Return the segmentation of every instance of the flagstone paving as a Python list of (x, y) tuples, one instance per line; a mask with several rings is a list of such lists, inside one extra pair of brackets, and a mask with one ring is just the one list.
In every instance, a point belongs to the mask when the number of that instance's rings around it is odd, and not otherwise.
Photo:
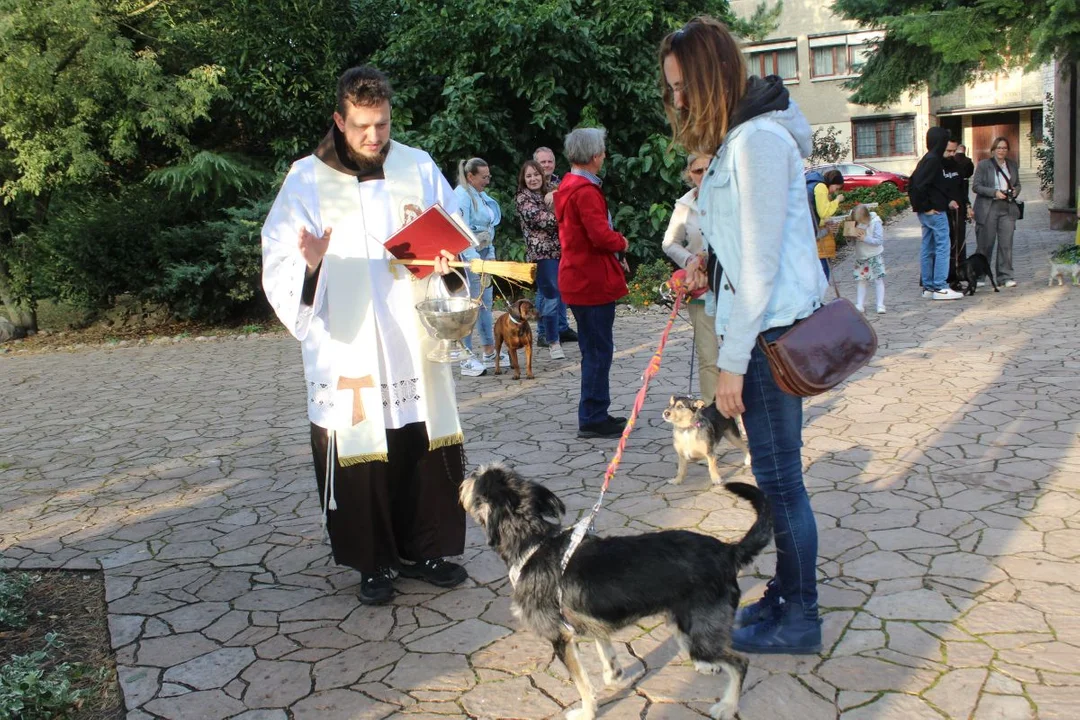
[[(333, 565), (322, 537), (310, 461), (298, 346), (290, 337), (260, 338), (0, 358), (6, 400), (0, 436), (0, 564), (6, 567), (104, 569), (113, 643), (130, 718), (283, 720), (380, 718), (555, 717), (578, 699), (549, 646), (517, 628), (510, 612), (505, 568), (471, 524), (464, 559), (472, 579), (453, 591), (399, 579), (394, 604), (373, 608), (358, 605), (358, 573)], [(743, 719), (1080, 718), (1080, 355), (1080, 288), (1046, 286), (1046, 253), (1069, 235), (1049, 232), (1045, 206), (1033, 201), (1017, 234), (1018, 288), (947, 303), (917, 298), (917, 222), (909, 216), (887, 229), (888, 315), (871, 317), (882, 344), (874, 362), (838, 390), (807, 402), (804, 461), (820, 530), (820, 575), (826, 649), (820, 657), (753, 656), (742, 702)], [(458, 385), (470, 464), (506, 460), (558, 492), (574, 517), (593, 502), (614, 442), (575, 439), (576, 347), (565, 361), (538, 360), (536, 381), (488, 377), (464, 380)], [(604, 533), (628, 533), (680, 526), (735, 539), (753, 522), (751, 509), (710, 485), (705, 467), (694, 467), (680, 488), (667, 484), (676, 462), (659, 412), (670, 393), (685, 392), (692, 338), (687, 324), (679, 322), (597, 526)], [(619, 633), (617, 647), (628, 678), (601, 693), (601, 718), (701, 718), (718, 693), (719, 679), (696, 674), (658, 618)], [(618, 319), (613, 411), (628, 409), (665, 318), (655, 312)], [(743, 580), (747, 598), (760, 593), (774, 561), (767, 551)], [(734, 450), (725, 457), (725, 477), (749, 479)], [(597, 686), (600, 664), (588, 645), (583, 654)], [(848, 265), (837, 270), (845, 291), (854, 292)]]

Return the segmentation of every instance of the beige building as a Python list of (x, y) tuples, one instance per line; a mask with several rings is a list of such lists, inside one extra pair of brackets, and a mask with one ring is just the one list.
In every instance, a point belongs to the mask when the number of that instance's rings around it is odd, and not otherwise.
[[(992, 139), (1000, 134), (1010, 139), (1013, 156), (1025, 170), (1033, 170), (1036, 164), (1032, 144), (1041, 141), (1044, 95), (1053, 84), (1046, 73), (1009, 72), (940, 97), (932, 97), (924, 90), (909, 94), (903, 101), (885, 108), (851, 104), (847, 99), (851, 92), (843, 87), (844, 82), (857, 75), (868, 52), (882, 33), (858, 28), (855, 23), (832, 15), (830, 3), (812, 0), (785, 0), (778, 28), (765, 40), (744, 45), (751, 74), (779, 74), (814, 129), (835, 127), (841, 140), (849, 145), (848, 160), (899, 173), (910, 174), (925, 150), (925, 135), (930, 126), (941, 125), (961, 134), (972, 158), (977, 161), (988, 156)], [(731, 0), (732, 10), (741, 17), (750, 17), (760, 0)]]

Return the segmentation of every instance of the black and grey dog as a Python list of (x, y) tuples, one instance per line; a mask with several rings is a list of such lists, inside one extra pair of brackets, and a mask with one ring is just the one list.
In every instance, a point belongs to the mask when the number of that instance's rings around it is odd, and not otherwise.
[(743, 439), (736, 419), (724, 417), (713, 404), (687, 396), (672, 395), (668, 406), (663, 412), (663, 419), (673, 425), (673, 446), (679, 459), (676, 476), (668, 481), (673, 484), (682, 484), (689, 463), (704, 459), (707, 463), (712, 482), (719, 485), (722, 481), (717, 460), (723, 453), (720, 444), (724, 438), (743, 451), (745, 467), (750, 465), (750, 454), (746, 443)]
[(986, 256), (980, 253), (974, 253), (956, 266), (957, 291), (960, 291), (959, 284), (963, 282), (967, 284), (964, 293), (969, 296), (975, 294), (979, 277), (988, 277), (995, 292), (999, 292), (992, 273), (989, 262)]
[(597, 706), (592, 686), (579, 658), (575, 642), (580, 637), (594, 638), (601, 661), (606, 686), (621, 678), (610, 634), (647, 616), (663, 614), (674, 624), (676, 639), (702, 674), (728, 673), (728, 684), (709, 714), (718, 720), (734, 719), (748, 660), (730, 650), (730, 632), (741, 595), (736, 574), (769, 544), (773, 531), (771, 512), (763, 492), (750, 484), (728, 483), (725, 488), (751, 503), (758, 517), (746, 535), (733, 545), (703, 534), (681, 530), (604, 538), (587, 535), (562, 571), (561, 562), (572, 531), (559, 525), (566, 506), (549, 490), (502, 465), (488, 465), (466, 478), (460, 488), (461, 503), (470, 516), (485, 529), (490, 544), (509, 567), (514, 612), (528, 630), (550, 641), (582, 697), (582, 708), (566, 714), (570, 720), (593, 720)]

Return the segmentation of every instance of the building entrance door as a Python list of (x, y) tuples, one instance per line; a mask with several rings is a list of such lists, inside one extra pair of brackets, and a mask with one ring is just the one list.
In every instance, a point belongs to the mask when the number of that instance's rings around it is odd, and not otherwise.
[(976, 163), (991, 156), (990, 149), (991, 144), (996, 137), (1002, 136), (1008, 139), (1010, 148), (1008, 156), (1019, 165), (1020, 160), (1019, 125), (1019, 112), (1014, 112), (980, 114), (972, 116), (973, 147), (969, 149), (969, 155)]

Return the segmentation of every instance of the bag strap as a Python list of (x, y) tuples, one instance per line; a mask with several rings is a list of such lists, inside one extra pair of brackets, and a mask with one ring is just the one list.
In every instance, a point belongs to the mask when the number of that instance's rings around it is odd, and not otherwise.
[(996, 171), (1004, 178), (1008, 189), (1012, 190), (1013, 188), (1011, 181), (1008, 175), (1004, 172), (999, 164), (995, 160), (991, 159)]

